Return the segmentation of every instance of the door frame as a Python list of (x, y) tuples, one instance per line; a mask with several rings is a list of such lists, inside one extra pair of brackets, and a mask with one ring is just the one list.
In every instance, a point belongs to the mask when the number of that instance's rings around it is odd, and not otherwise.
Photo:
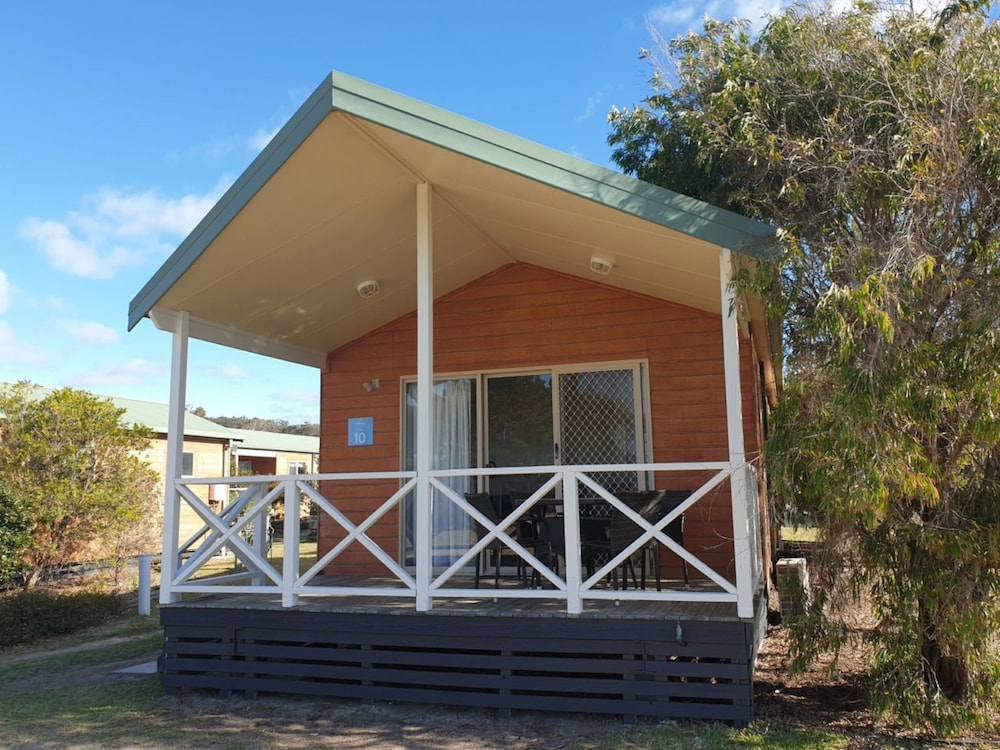
[[(562, 466), (561, 427), (559, 417), (559, 374), (633, 369), (633, 399), (637, 446), (637, 462), (649, 463), (653, 455), (649, 363), (647, 358), (579, 363), (473, 371), (469, 370), (435, 374), (434, 383), (459, 379), (472, 379), (476, 381), (476, 397), (474, 406), (476, 423), (476, 469), (484, 466), (487, 453), (488, 427), (487, 400), (486, 393), (488, 378), (548, 374), (552, 376), (552, 400), (553, 442), (561, 444), (558, 457), (554, 456), (553, 465)], [(406, 395), (408, 385), (417, 381), (416, 375), (400, 376), (400, 391), (399, 450), (400, 470), (406, 471), (407, 412)], [(399, 524), (399, 559), (405, 562), (406, 528), (405, 498), (400, 501)], [(651, 478), (644, 472), (638, 472), (639, 488), (649, 486)], [(479, 491), (483, 490), (484, 480), (478, 482)], [(643, 455), (638, 455), (641, 444)]]

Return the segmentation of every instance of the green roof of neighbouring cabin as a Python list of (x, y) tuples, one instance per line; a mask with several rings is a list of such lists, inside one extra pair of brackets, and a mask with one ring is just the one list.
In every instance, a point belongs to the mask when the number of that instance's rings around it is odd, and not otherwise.
[(286, 433), (230, 428), (240, 442), (240, 448), (276, 451), (291, 453), (319, 454), (319, 437)]
[[(166, 403), (152, 402), (93, 393), (88, 391), (93, 396), (99, 399), (110, 401), (116, 408), (123, 409), (122, 421), (128, 425), (137, 424), (147, 427), (156, 433), (168, 434), (169, 407)], [(238, 439), (235, 431), (188, 412), (185, 415), (185, 428), (184, 432), (186, 436), (233, 440)], [(58, 389), (34, 384), (31, 396), (36, 399), (41, 399)], [(0, 389), (11, 384), (0, 383)]]
[[(116, 407), (126, 410), (123, 418), (125, 422), (145, 425), (155, 432), (164, 434), (168, 432), (169, 412), (169, 405), (165, 403), (152, 402), (112, 396), (102, 396), (97, 397), (109, 399)], [(184, 418), (184, 436), (215, 438), (230, 440), (240, 439), (235, 431), (186, 411)]]
[[(173, 312), (188, 312), (191, 337), (321, 367), (328, 352), (416, 309), (416, 185), (429, 184), (433, 199), (434, 292), (437, 298), (509, 263), (525, 263), (588, 278), (593, 255), (612, 261), (614, 269), (601, 283), (717, 313), (721, 307), (718, 248), (723, 247), (754, 257), (776, 250), (775, 232), (770, 226), (582, 160), (337, 72), (330, 74), (132, 300), (127, 321), (130, 329), (147, 315), (166, 328)], [(359, 300), (357, 285), (368, 279), (379, 280), (383, 293)]]

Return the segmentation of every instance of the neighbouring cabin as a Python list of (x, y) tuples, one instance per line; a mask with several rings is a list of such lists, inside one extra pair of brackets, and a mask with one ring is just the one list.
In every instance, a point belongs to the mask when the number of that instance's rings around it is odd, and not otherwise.
[(247, 475), (268, 475), (315, 474), (318, 468), (319, 439), (314, 436), (259, 430), (229, 428), (238, 441), (234, 447), (234, 460), (239, 473)]
[[(167, 637), (160, 670), (164, 688), (279, 692), (518, 709), (601, 712), (634, 717), (713, 718), (742, 724), (753, 718), (753, 668), (764, 625), (770, 561), (767, 483), (759, 452), (781, 379), (772, 362), (776, 329), (754, 297), (736, 290), (732, 279), (776, 248), (773, 228), (545, 148), (335, 72), (316, 91), (131, 302), (130, 327), (145, 317), (172, 334), (171, 413), (179, 425), (185, 401), (188, 340), (195, 338), (316, 367), (321, 371), (319, 469), (243, 477), (246, 487), (221, 509), (204, 501), (204, 489), (222, 483), (215, 477), (167, 476), (160, 614)], [(316, 509), (318, 543), (302, 541), (299, 520), (304, 502)], [(202, 522), (193, 545), (182, 545), (181, 519), (193, 511)], [(265, 522), (276, 505), (284, 506), (282, 532), (273, 546)], [(170, 432), (170, 456), (183, 452), (179, 428)], [(234, 555), (224, 568), (215, 562), (223, 549)]]

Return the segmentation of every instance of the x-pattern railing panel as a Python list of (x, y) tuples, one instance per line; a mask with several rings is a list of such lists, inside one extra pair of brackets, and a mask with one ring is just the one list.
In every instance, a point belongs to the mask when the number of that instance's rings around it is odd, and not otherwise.
[(347, 535), (305, 572), (299, 577), (299, 587), (303, 587), (331, 562), (356, 541), (360, 543), (408, 588), (415, 591), (416, 583), (414, 578), (373, 540), (366, 533), (368, 529), (398, 504), (416, 486), (416, 478), (411, 478), (406, 483), (360, 524), (355, 524), (343, 513), (312, 487), (302, 482), (298, 483), (301, 490), (347, 532)]
[(736, 590), (735, 586), (709, 566), (663, 532), (664, 528), (728, 477), (730, 472), (726, 470), (722, 470), (706, 483), (658, 521), (652, 523), (593, 480), (585, 474), (577, 474), (577, 481), (605, 500), (614, 508), (626, 515), (641, 531), (631, 543), (611, 558), (589, 578), (583, 582), (581, 588), (586, 590), (591, 589), (601, 580), (653, 539), (667, 548), (696, 568), (726, 592), (735, 595)]
[(212, 556), (224, 546), (228, 546), (247, 568), (265, 575), (277, 585), (281, 585), (281, 575), (264, 556), (259, 554), (241, 537), (240, 532), (260, 515), (266, 513), (275, 499), (282, 494), (283, 489), (280, 485), (269, 492), (246, 513), (239, 516), (237, 522), (227, 523), (228, 519), (217, 514), (189, 488), (183, 485), (177, 485), (177, 492), (210, 528), (209, 537), (199, 548), (197, 552), (179, 569), (171, 584), (175, 586), (182, 586)]
[(441, 590), (443, 585), (497, 539), (507, 548), (514, 552), (549, 581), (558, 591), (566, 591), (566, 584), (555, 573), (506, 531), (521, 520), (525, 513), (531, 510), (540, 498), (559, 482), (559, 477), (555, 476), (542, 487), (543, 491), (536, 492), (532, 497), (516, 506), (508, 515), (495, 524), (484, 516), (453, 490), (439, 480), (432, 478), (431, 485), (483, 527), (487, 532), (432, 582), (431, 589), (437, 591)]
[[(484, 529), (481, 537), (429, 583), (433, 597), (495, 596), (566, 599), (571, 612), (586, 599), (622, 599), (734, 601), (738, 598), (736, 586), (664, 532), (667, 526), (714, 490), (731, 475), (730, 465), (724, 461), (684, 464), (564, 466), (473, 469), (432, 471), (427, 483), (436, 496), (453, 504)], [(285, 477), (254, 477), (240, 497), (216, 514), (187, 484), (221, 484), (227, 480), (177, 480), (177, 502), (189, 505), (204, 524), (176, 553), (200, 542), (166, 586), (171, 590), (251, 592), (280, 589), (285, 606), (292, 606), (299, 595), (350, 594), (365, 596), (418, 594), (417, 578), (369, 535), (369, 531), (418, 486), (414, 472), (363, 472), (328, 475), (301, 475)], [(626, 516), (637, 526), (637, 537), (585, 581), (578, 569), (561, 576), (518, 541), (513, 529), (545, 499), (561, 492), (565, 515), (547, 520), (564, 524), (567, 565), (581, 566), (580, 555), (572, 551), (579, 542), (580, 527), (566, 516), (580, 511), (578, 498), (580, 487)], [(611, 591), (595, 587), (619, 565), (651, 541), (664, 546), (719, 587), (717, 593), (706, 591)], [(662, 518), (648, 521), (602, 486), (594, 475), (627, 468), (640, 471), (712, 472), (712, 476)], [(538, 489), (494, 524), (444, 481), (452, 477), (487, 477), (516, 471), (542, 476)], [(498, 542), (537, 573), (550, 588), (477, 591), (447, 585), (483, 551)], [(314, 581), (322, 571), (354, 544), (362, 545), (403, 587), (337, 586), (332, 590)], [(361, 521), (355, 524), (337, 505), (314, 488), (317, 481), (363, 481), (397, 479), (402, 485)], [(346, 534), (303, 573), (298, 573), (298, 533), (287, 524), (298, 522), (299, 497), (306, 497)], [(285, 541), (296, 549), (284, 551), (284, 571), (278, 571), (260, 550), (256, 550), (240, 535), (243, 529), (262, 520), (275, 501), (285, 497)], [(229, 585), (234, 575), (215, 576), (194, 581), (190, 578), (222, 547), (229, 548), (246, 567), (264, 585), (246, 586)], [(756, 506), (754, 476), (745, 466), (736, 468), (747, 473), (746, 504)], [(295, 518), (290, 521), (287, 511), (295, 508)], [(756, 507), (748, 507), (756, 520)], [(750, 546), (760, 549), (752, 538)]]

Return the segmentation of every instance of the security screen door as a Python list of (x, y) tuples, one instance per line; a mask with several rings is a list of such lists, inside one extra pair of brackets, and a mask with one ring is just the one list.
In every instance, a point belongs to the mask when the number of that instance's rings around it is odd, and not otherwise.
[[(559, 373), (557, 383), (557, 433), (559, 438), (556, 459), (562, 465), (612, 464), (634, 464), (646, 461), (640, 366), (625, 369), (608, 369)], [(609, 491), (636, 491), (644, 482), (644, 476), (634, 471), (593, 472), (589, 475)]]

